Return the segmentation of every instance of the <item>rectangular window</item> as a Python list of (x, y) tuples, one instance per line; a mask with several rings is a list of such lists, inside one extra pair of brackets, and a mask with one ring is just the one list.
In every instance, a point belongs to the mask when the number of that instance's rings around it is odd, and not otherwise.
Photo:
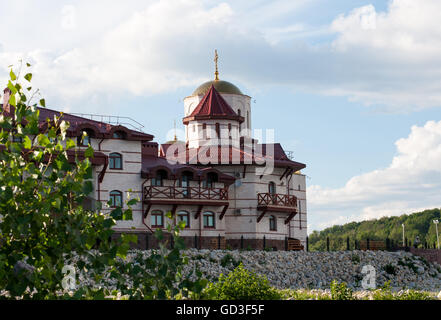
[(204, 227), (207, 228), (214, 228), (215, 226), (214, 218), (214, 214), (212, 213), (206, 213), (203, 218), (204, 222)]
[(179, 214), (178, 217), (179, 222), (183, 221), (184, 223), (185, 221), (185, 228), (189, 228), (190, 227), (189, 214), (185, 213), (181, 213), (183, 214)]
[(159, 227), (163, 227), (163, 214), (158, 212), (153, 212), (151, 215), (151, 226), (154, 227), (158, 228)]

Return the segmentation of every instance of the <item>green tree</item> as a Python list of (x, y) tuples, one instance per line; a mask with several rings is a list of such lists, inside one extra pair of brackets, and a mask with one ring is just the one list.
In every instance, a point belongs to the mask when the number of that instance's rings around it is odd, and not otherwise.
[[(137, 242), (137, 237), (133, 235), (124, 235), (116, 240), (111, 239), (116, 221), (133, 219), (131, 207), (138, 201), (133, 198), (126, 203), (127, 209), (115, 208), (109, 213), (103, 214), (100, 207), (94, 211), (83, 210), (82, 203), (93, 189), (91, 159), (95, 152), (90, 146), (83, 152), (84, 160), (79, 160), (75, 142), (65, 135), (70, 124), (63, 120), (62, 114), (54, 119), (46, 119), (46, 125), (41, 126), (38, 105), (33, 101), (38, 94), (38, 90), (32, 90), (30, 71), (20, 78), (21, 71), (30, 67), (28, 63), (24, 69), (21, 65), (17, 76), (12, 69), (7, 87), (10, 91), (9, 109), (4, 105), (0, 116), (0, 291), (6, 290), (10, 298), (39, 299), (72, 298), (103, 298), (111, 293), (107, 289), (81, 286), (67, 294), (64, 286), (67, 274), (63, 267), (77, 256), (83, 257), (75, 267), (76, 273), (89, 269), (89, 274), (96, 282), (108, 277), (113, 279), (119, 292), (131, 298), (173, 298), (179, 293), (186, 295), (190, 292), (200, 292), (206, 283), (198, 279), (193, 282), (182, 276), (182, 266), (187, 262), (180, 252), (184, 246), (178, 235), (183, 226), (168, 227), (176, 244), (174, 249), (167, 250), (164, 243), (160, 250), (142, 261), (151, 272), (140, 275), (137, 268), (124, 261), (131, 242)], [(45, 99), (39, 99), (39, 105), (45, 108)], [(69, 158), (68, 151), (74, 151), (75, 159)], [(135, 284), (128, 288), (127, 278)]]
[(384, 240), (388, 238), (401, 245), (402, 241), (402, 224), (405, 223), (405, 236), (412, 244), (417, 235), (420, 239), (422, 246), (426, 240), (431, 247), (436, 240), (435, 226), (432, 220), (440, 218), (440, 209), (436, 208), (407, 215), (403, 215), (396, 217), (384, 217), (379, 219), (359, 222), (353, 222), (345, 224), (341, 226), (335, 226), (319, 231), (313, 231), (309, 237), (309, 246), (311, 251), (322, 251), (326, 250), (326, 238), (330, 237), (330, 246), (332, 250), (346, 250), (346, 240), (349, 236), (351, 249), (355, 241), (365, 240), (368, 238), (372, 240)]

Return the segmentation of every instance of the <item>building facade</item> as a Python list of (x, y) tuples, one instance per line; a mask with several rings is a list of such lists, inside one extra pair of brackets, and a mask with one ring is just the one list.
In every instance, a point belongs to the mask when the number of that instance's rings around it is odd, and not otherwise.
[[(132, 206), (133, 219), (129, 221), (119, 221), (115, 228), (115, 236), (124, 233), (134, 233), (138, 235), (137, 247), (142, 249), (155, 247), (157, 243), (152, 234), (158, 228), (166, 230), (167, 224), (175, 224), (179, 221), (184, 221), (186, 226), (181, 234), (188, 247), (207, 248), (259, 249), (270, 248), (277, 250), (295, 249), (302, 250), (306, 248), (307, 223), (306, 186), (305, 175), (300, 172), (307, 165), (294, 161), (283, 149), (281, 145), (272, 141), (264, 143), (253, 137), (251, 121), (251, 98), (230, 82), (219, 80), (217, 73), (216, 78), (201, 85), (189, 96), (184, 99), (183, 123), (185, 127), (185, 141), (174, 140), (161, 145), (153, 141), (154, 136), (127, 126), (70, 114), (61, 115), (71, 124), (67, 135), (77, 140), (77, 152), (81, 152), (89, 144), (94, 148), (93, 177), (94, 191), (85, 205), (93, 209), (99, 201), (104, 212), (109, 212), (113, 207), (124, 206), (128, 198), (139, 198), (138, 204)], [(61, 113), (45, 108), (40, 108), (41, 122)], [(3, 105), (7, 106), (8, 92), (5, 88)], [(166, 218), (166, 213), (171, 213), (172, 219)]]

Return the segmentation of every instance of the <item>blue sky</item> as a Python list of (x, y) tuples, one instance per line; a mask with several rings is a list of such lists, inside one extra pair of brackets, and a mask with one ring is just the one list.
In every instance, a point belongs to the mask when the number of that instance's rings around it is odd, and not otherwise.
[[(220, 1), (174, 0), (164, 1), (128, 0), (123, 4), (101, 0), (89, 1), (25, 1), (2, 3), (3, 12), (9, 12), (0, 22), (3, 31), (14, 25), (14, 32), (4, 33), (0, 41), (0, 80), (5, 83), (8, 72), (7, 66), (21, 58), (32, 63), (35, 82), (41, 90), (51, 108), (65, 111), (129, 116), (144, 124), (146, 132), (154, 134), (158, 142), (169, 140), (175, 119), (182, 129), (183, 99), (201, 83), (213, 78), (213, 50), (218, 49), (220, 78), (234, 83), (245, 93), (253, 97), (252, 118), (254, 128), (275, 128), (277, 140), (288, 150), (293, 150), (297, 161), (306, 163), (309, 231), (344, 222), (412, 212), (416, 210), (441, 206), (441, 138), (441, 28), (437, 14), (441, 9), (441, 4), (437, 0), (349, 1), (338, 0)], [(16, 24), (17, 16), (22, 23)]]

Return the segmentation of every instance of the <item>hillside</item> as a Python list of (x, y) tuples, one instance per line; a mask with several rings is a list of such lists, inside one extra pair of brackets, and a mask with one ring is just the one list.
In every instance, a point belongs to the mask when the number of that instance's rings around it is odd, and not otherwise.
[[(388, 238), (398, 243), (402, 243), (402, 224), (405, 223), (405, 237), (413, 243), (414, 238), (418, 235), (423, 244), (426, 240), (432, 247), (436, 240), (436, 233), (434, 219), (440, 219), (440, 208), (428, 210), (411, 214), (391, 217), (385, 217), (373, 220), (358, 222), (353, 222), (328, 228), (321, 231), (314, 231), (309, 237), (309, 251), (326, 251), (326, 238), (330, 237), (330, 250), (346, 250), (346, 240), (349, 236), (351, 249), (353, 249), (354, 244), (354, 240), (364, 240), (368, 239), (377, 240), (384, 240)], [(438, 226), (439, 230), (441, 237), (441, 226)]]

